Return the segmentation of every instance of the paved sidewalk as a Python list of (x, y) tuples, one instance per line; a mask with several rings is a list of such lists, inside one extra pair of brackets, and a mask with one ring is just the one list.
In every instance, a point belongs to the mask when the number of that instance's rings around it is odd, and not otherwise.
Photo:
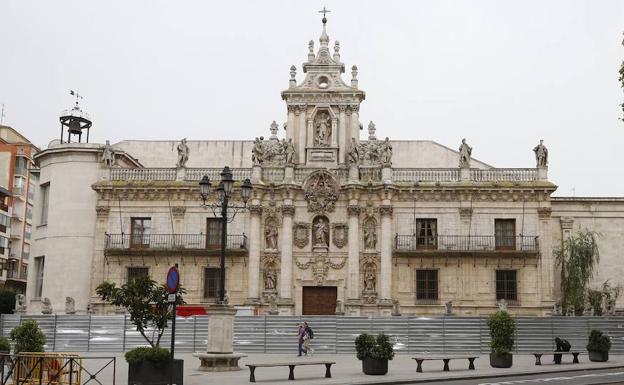
[[(304, 385), (319, 384), (324, 385), (347, 384), (379, 384), (408, 383), (420, 380), (428, 380), (462, 378), (473, 378), (493, 376), (506, 376), (520, 374), (533, 374), (543, 372), (570, 371), (588, 369), (603, 369), (613, 367), (624, 367), (624, 355), (612, 355), (608, 363), (593, 363), (588, 361), (587, 353), (579, 355), (580, 364), (571, 364), (572, 357), (563, 356), (563, 365), (553, 365), (551, 356), (542, 356), (542, 366), (535, 366), (535, 358), (531, 355), (514, 355), (514, 366), (509, 369), (497, 369), (489, 367), (489, 356), (483, 353), (475, 362), (476, 370), (468, 370), (468, 360), (450, 360), (450, 372), (442, 372), (443, 361), (424, 361), (423, 366), (423, 373), (416, 373), (416, 363), (410, 354), (397, 355), (389, 364), (389, 373), (384, 376), (367, 376), (362, 373), (361, 364), (353, 354), (318, 354), (311, 357), (298, 357), (294, 354), (250, 354), (240, 362), (242, 370), (234, 372), (208, 373), (198, 371), (199, 360), (190, 354), (176, 354), (176, 358), (185, 359), (185, 385), (203, 385), (207, 384), (230, 385), (249, 384), (249, 369), (243, 365), (247, 363), (262, 363), (292, 361), (328, 360), (337, 362), (332, 367), (332, 379), (324, 378), (325, 366), (303, 366), (295, 368), (295, 381), (288, 381), (289, 367), (257, 368), (255, 375), (257, 384), (300, 384)], [(127, 385), (127, 365), (121, 353), (111, 354), (97, 354), (89, 353), (84, 356), (117, 356), (117, 369), (116, 384)], [(104, 383), (112, 383), (112, 375), (107, 373), (102, 379)]]

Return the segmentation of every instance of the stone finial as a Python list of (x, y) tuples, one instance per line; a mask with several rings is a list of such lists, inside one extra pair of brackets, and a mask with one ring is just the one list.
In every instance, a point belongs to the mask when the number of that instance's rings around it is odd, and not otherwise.
[(296, 86), (296, 78), (295, 80), (296, 74), (296, 67), (293, 65), (291, 65), (290, 70), (290, 77), (289, 84), (291, 87)]
[(277, 134), (279, 127), (275, 120), (273, 121), (270, 126), (270, 130), (271, 134), (270, 139), (277, 139)]
[(368, 129), (369, 135), (368, 140), (376, 140), (376, 134), (375, 136), (376, 128), (376, 127), (372, 120), (369, 122)]
[(312, 61), (315, 59), (314, 48), (314, 41), (312, 40), (310, 40), (308, 46), (309, 51), (308, 54), (308, 61)]
[(335, 41), (334, 48), (334, 52), (333, 59), (338, 62), (340, 61), (340, 52), (339, 54), (340, 49), (340, 45), (339, 41)]
[(358, 81), (357, 77), (358, 73), (358, 69), (356, 65), (353, 65), (352, 68), (352, 72), (351, 87), (356, 88), (358, 87)]

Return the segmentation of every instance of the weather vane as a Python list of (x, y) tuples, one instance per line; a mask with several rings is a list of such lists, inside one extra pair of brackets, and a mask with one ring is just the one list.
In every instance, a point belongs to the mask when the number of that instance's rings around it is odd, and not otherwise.
[(322, 21), (324, 25), (327, 21), (326, 17), (326, 13), (330, 13), (331, 12), (330, 10), (326, 10), (326, 7), (324, 6), (323, 10), (317, 12), (324, 14), (323, 15), (323, 17)]
[(78, 105), (78, 101), (79, 99), (83, 99), (83, 96), (78, 93), (78, 91), (70, 90), (70, 95), (75, 96), (76, 98), (76, 105)]
[(5, 116), (4, 111), (4, 107), (5, 107), (3, 103), (2, 106), (0, 114), (0, 125), (4, 123), (3, 122)]

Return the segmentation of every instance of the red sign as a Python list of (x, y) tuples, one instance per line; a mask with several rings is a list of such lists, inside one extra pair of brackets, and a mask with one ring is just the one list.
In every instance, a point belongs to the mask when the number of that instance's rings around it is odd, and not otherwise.
[(176, 293), (178, 290), (180, 278), (179, 272), (177, 268), (178, 267), (173, 266), (169, 270), (167, 274), (166, 283), (166, 287), (168, 292), (171, 293)]

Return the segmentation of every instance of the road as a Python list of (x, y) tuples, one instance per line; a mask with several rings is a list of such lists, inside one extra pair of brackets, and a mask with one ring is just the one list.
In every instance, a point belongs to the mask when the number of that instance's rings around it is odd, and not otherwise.
[(551, 384), (558, 385), (562, 384), (569, 385), (610, 384), (624, 384), (624, 369), (618, 368), (619, 369), (603, 370), (580, 371), (559, 373), (546, 373), (534, 375), (502, 377), (486, 379), (477, 379), (473, 380), (467, 379), (439, 382), (433, 382), (431, 383), (442, 385), (500, 385)]

